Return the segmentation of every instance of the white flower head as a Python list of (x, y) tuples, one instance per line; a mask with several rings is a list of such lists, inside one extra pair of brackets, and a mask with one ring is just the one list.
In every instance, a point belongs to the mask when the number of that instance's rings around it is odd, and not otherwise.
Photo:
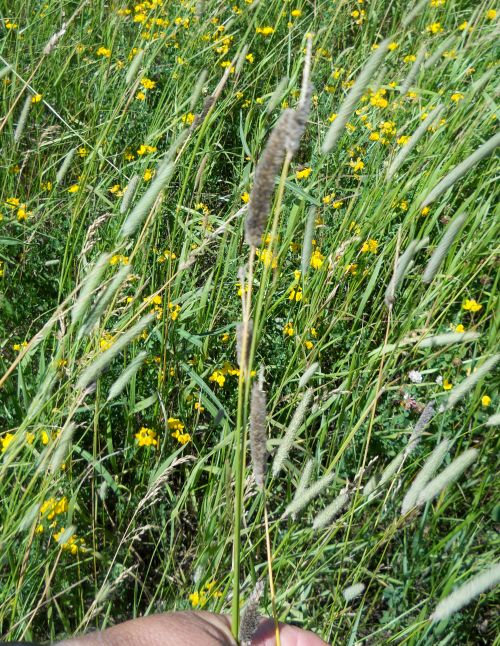
[(417, 384), (421, 383), (423, 378), (421, 373), (420, 372), (415, 370), (411, 370), (408, 375), (409, 379), (412, 383), (417, 383)]
[(443, 381), (443, 377), (440, 375), (435, 379), (435, 383), (438, 385), (442, 385)]

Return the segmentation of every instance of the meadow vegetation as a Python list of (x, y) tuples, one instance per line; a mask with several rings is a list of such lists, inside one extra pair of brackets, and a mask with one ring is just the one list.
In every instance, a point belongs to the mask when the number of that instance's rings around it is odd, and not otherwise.
[(457, 0), (259, 0), (32, 1), (0, 2), (1, 175), (0, 222), (0, 638), (51, 640), (163, 610), (196, 608), (231, 613), (236, 634), (242, 606), (257, 586), (260, 612), (314, 630), (331, 644), (493, 644), (499, 631), (494, 585), (500, 582), (498, 472), (498, 245), (499, 233), (496, 89), (498, 18), (493, 2)]

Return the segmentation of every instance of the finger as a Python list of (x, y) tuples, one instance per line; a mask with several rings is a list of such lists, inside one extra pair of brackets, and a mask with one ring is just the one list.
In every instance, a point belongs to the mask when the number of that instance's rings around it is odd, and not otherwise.
[(167, 613), (138, 618), (98, 632), (61, 642), (58, 646), (198, 646), (237, 646), (230, 632), (230, 621), (228, 617), (207, 612), (183, 612)]
[[(328, 644), (314, 634), (296, 627), (279, 623), (281, 646), (328, 646)], [(261, 623), (252, 640), (252, 646), (276, 646), (276, 638), (274, 622), (270, 619), (266, 619)]]

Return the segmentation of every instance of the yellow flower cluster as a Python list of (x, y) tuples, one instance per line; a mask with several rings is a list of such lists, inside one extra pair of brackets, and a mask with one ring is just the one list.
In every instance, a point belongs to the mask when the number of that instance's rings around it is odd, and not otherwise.
[(135, 435), (138, 446), (158, 446), (157, 434), (155, 431), (147, 427), (141, 427), (139, 431)]
[(308, 167), (296, 172), (296, 179), (301, 179), (308, 178), (312, 171), (312, 169)]
[(110, 258), (109, 263), (110, 265), (114, 265), (118, 264), (127, 265), (129, 264), (129, 257), (121, 254), (115, 254)]
[(171, 250), (164, 250), (159, 256), (157, 260), (158, 263), (162, 263), (168, 260), (175, 260), (177, 256), (176, 255), (175, 253), (170, 251)]
[(168, 428), (172, 431), (171, 436), (178, 440), (180, 444), (184, 445), (190, 441), (191, 437), (189, 433), (182, 433), (185, 427), (181, 420), (173, 417), (169, 417), (167, 421)]
[(6, 199), (6, 203), (10, 208), (12, 210), (17, 210), (17, 218), (19, 221), (26, 220), (31, 213), (29, 210), (28, 212), (26, 204), (20, 203), (19, 199), (15, 197), (11, 197)]
[(274, 33), (275, 29), (273, 27), (269, 26), (264, 26), (266, 27), (258, 27), (256, 28), (256, 32), (257, 34), (261, 34), (265, 36), (268, 36)]
[(137, 150), (137, 154), (141, 156), (146, 154), (150, 154), (155, 152), (157, 151), (157, 147), (143, 144), (141, 144), (139, 148)]
[(364, 253), (371, 253), (376, 254), (378, 250), (378, 244), (377, 240), (373, 239), (369, 239), (363, 243), (361, 248), (361, 252)]
[(214, 580), (207, 583), (200, 591), (196, 591), (189, 595), (189, 599), (193, 608), (198, 607), (203, 609), (211, 595), (215, 596), (220, 597), (222, 593), (217, 591), (213, 593), (211, 592), (216, 583), (217, 582)]
[[(65, 543), (60, 544), (60, 547), (65, 551), (69, 551), (72, 555), (76, 555), (79, 552), (86, 552), (85, 542), (83, 538), (79, 538), (74, 534), (72, 534)], [(53, 537), (55, 541), (59, 543), (60, 538), (62, 537), (65, 531), (64, 526), (58, 531), (60, 532), (55, 533)]]
[(473, 312), (476, 312), (482, 309), (482, 305), (479, 303), (474, 299), (466, 299), (461, 307), (465, 310)]
[(325, 258), (325, 257), (321, 252), (319, 249), (315, 249), (312, 254), (310, 260), (310, 266), (315, 269), (320, 269), (324, 262)]
[(42, 504), (40, 508), (40, 514), (50, 520), (54, 519), (54, 517), (61, 514), (66, 512), (68, 508), (68, 501), (66, 497), (56, 500), (55, 498), (51, 497)]
[(111, 54), (111, 50), (102, 46), (98, 48), (97, 53), (96, 51), (97, 56), (101, 56), (105, 58), (110, 58)]

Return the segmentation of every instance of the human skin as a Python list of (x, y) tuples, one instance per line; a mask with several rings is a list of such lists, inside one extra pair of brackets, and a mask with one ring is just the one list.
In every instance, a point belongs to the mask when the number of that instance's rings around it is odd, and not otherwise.
[[(237, 646), (231, 634), (229, 617), (208, 612), (200, 611), (198, 612), (180, 612), (159, 614), (128, 621), (105, 630), (58, 642), (57, 646)], [(325, 642), (310, 632), (291, 626), (280, 624), (280, 636), (281, 646), (327, 646)], [(263, 620), (252, 640), (252, 646), (276, 646), (274, 624), (271, 620)]]

